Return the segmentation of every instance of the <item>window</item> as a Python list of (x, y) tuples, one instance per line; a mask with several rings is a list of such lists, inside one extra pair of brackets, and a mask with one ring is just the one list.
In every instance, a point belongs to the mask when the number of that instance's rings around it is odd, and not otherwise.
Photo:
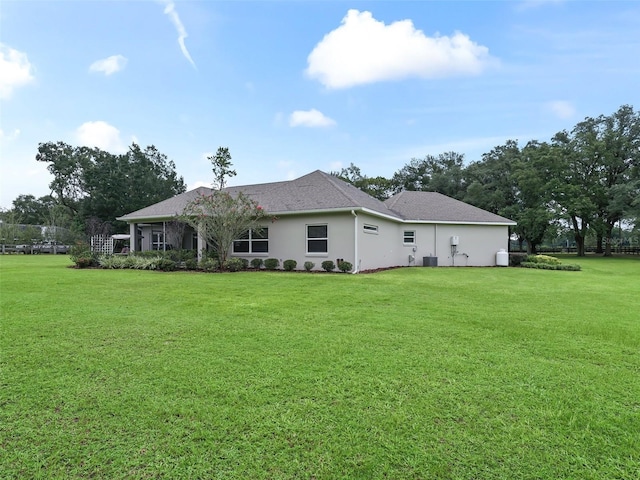
[(239, 239), (233, 242), (233, 253), (268, 253), (268, 230), (267, 226), (262, 228), (249, 230)]
[(307, 253), (328, 253), (328, 232), (327, 225), (307, 225)]
[(406, 244), (415, 244), (415, 231), (404, 231), (403, 234), (403, 243)]
[(164, 235), (163, 231), (154, 230), (153, 232), (152, 230), (152, 242), (151, 249), (159, 251), (160, 250), (164, 250)]
[(366, 224), (363, 225), (363, 230), (365, 233), (376, 234), (378, 233), (378, 226), (374, 225)]

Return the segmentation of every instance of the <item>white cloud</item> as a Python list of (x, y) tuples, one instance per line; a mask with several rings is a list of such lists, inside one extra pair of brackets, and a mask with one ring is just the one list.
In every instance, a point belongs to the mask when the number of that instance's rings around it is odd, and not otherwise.
[(120, 137), (120, 131), (115, 127), (103, 121), (91, 121), (83, 123), (76, 131), (76, 136), (80, 144), (91, 148), (95, 147), (113, 153), (122, 153), (127, 150)]
[(199, 180), (196, 181), (187, 185), (187, 190), (190, 191), (200, 187), (204, 187), (211, 188), (212, 186), (211, 182), (206, 182)]
[(336, 122), (319, 111), (315, 109), (313, 109), (306, 111), (294, 111), (289, 118), (289, 125), (292, 127), (302, 126), (309, 127), (327, 127), (335, 125)]
[(124, 68), (127, 62), (127, 58), (121, 55), (114, 55), (108, 57), (104, 59), (99, 60), (91, 64), (89, 68), (89, 72), (99, 72), (103, 73), (108, 76), (121, 70)]
[(197, 68), (190, 54), (185, 45), (185, 40), (188, 35), (184, 26), (181, 21), (179, 16), (175, 8), (175, 3), (171, 0), (164, 0), (165, 5), (164, 13), (169, 16), (170, 19), (174, 25), (178, 34), (178, 41), (181, 50), (184, 56), (191, 64), (195, 68)]
[(3, 141), (15, 140), (20, 134), (20, 130), (18, 129), (14, 129), (13, 132), (9, 133), (5, 133), (3, 129), (0, 128), (0, 140)]
[(566, 101), (552, 101), (547, 104), (547, 108), (556, 116), (561, 119), (568, 119), (574, 116), (575, 112), (575, 108), (570, 102)]
[(33, 73), (33, 68), (28, 59), (26, 54), (10, 47), (0, 42), (0, 99), (6, 99), (10, 98), (14, 89), (30, 83), (34, 80)]
[(410, 77), (431, 78), (439, 78), (457, 75), (476, 75), (482, 72), (487, 66), (496, 62), (489, 54), (488, 48), (471, 41), (467, 35), (457, 32), (452, 36), (440, 36), (428, 37), (420, 30), (416, 30), (411, 20), (398, 21), (388, 25), (374, 19), (370, 12), (351, 9), (343, 19), (341, 26), (325, 35), (308, 57), (308, 67), (305, 72), (310, 77), (318, 80), (328, 88), (343, 88), (380, 81), (397, 80)]

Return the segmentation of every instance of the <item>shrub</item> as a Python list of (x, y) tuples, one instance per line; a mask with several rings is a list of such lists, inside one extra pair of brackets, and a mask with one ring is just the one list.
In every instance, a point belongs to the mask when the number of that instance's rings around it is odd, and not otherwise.
[(70, 248), (70, 259), (75, 263), (78, 268), (84, 268), (97, 265), (97, 255), (92, 252), (89, 244), (85, 242), (78, 242)]
[(329, 272), (333, 271), (335, 269), (335, 265), (333, 261), (331, 260), (326, 260), (321, 263), (322, 268), (326, 271)]
[(235, 272), (239, 271), (243, 269), (244, 265), (243, 259), (239, 258), (230, 258), (225, 261), (223, 265), (223, 269), (231, 272)]
[(196, 270), (198, 266), (198, 262), (196, 258), (192, 258), (185, 261), (185, 268), (188, 270)]
[(560, 261), (558, 258), (545, 255), (527, 255), (525, 262), (532, 263), (546, 264), (553, 265), (559, 265)]
[(559, 270), (568, 271), (579, 271), (581, 270), (581, 266), (576, 264), (563, 264), (558, 266), (559, 268)]
[(77, 257), (75, 261), (76, 266), (79, 268), (85, 268), (90, 267), (95, 264), (94, 263), (94, 259), (90, 257)]
[(215, 271), (219, 269), (219, 264), (218, 260), (211, 258), (203, 258), (199, 264), (199, 269), (200, 269), (206, 272), (211, 272)]
[(291, 259), (288, 259), (283, 262), (283, 267), (285, 271), (291, 271), (296, 269), (297, 263), (296, 261)]
[(250, 263), (252, 268), (256, 269), (260, 269), (263, 265), (264, 262), (262, 258), (253, 258)]
[(265, 260), (264, 259), (264, 263), (265, 269), (270, 270), (275, 270), (279, 265), (279, 260), (275, 258), (269, 258)]
[(570, 264), (565, 264), (567, 265), (560, 264), (544, 263), (528, 262), (524, 262), (520, 265), (524, 268), (528, 268), (550, 270), (573, 271), (580, 271), (581, 269), (580, 265)]
[(304, 269), (308, 272), (312, 271), (312, 270), (315, 266), (315, 264), (314, 263), (310, 261), (306, 261), (304, 264)]
[(520, 267), (522, 262), (526, 260), (528, 254), (524, 253), (509, 253), (509, 265), (513, 267)]
[(248, 269), (249, 265), (249, 260), (245, 258), (239, 258), (239, 259), (241, 263), (243, 271), (244, 270)]
[(130, 264), (127, 256), (115, 256), (105, 255), (98, 258), (98, 263), (102, 268), (107, 269), (121, 269), (130, 268)]
[(338, 269), (342, 271), (344, 273), (348, 272), (352, 270), (353, 266), (350, 262), (346, 261), (340, 261), (338, 264)]
[(174, 271), (176, 268), (176, 262), (168, 258), (158, 258), (155, 265), (155, 269), (163, 271)]

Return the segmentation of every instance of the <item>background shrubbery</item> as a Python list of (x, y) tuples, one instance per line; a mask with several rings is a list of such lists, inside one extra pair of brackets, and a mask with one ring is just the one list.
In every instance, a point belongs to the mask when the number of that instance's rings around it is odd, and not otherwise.
[(576, 271), (581, 271), (581, 266), (574, 264), (562, 264), (558, 258), (545, 255), (529, 255), (520, 262), (520, 266), (524, 268), (529, 268), (551, 270)]

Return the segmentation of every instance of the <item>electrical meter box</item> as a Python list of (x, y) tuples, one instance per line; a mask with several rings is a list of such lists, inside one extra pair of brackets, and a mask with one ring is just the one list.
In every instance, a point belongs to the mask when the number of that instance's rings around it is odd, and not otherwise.
[(459, 236), (452, 236), (451, 239), (451, 246), (458, 246), (459, 244)]

